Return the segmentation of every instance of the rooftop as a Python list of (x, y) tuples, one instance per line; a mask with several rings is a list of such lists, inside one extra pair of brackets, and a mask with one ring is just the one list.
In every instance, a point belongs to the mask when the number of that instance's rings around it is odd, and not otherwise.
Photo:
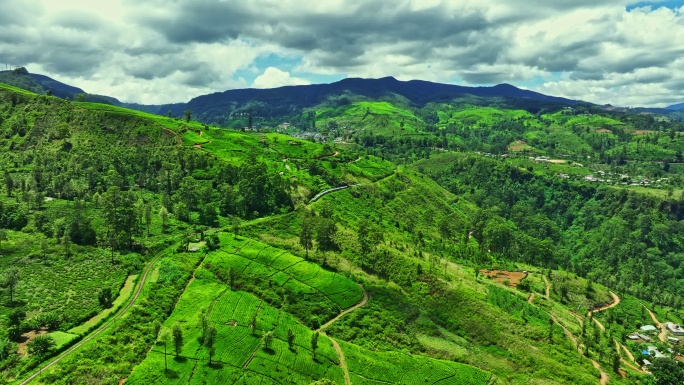
[(645, 332), (653, 332), (658, 330), (655, 326), (651, 325), (643, 325), (640, 329)]

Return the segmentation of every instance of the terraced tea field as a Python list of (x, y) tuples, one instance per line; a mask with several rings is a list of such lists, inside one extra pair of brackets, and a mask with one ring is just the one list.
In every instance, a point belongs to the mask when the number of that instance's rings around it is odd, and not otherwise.
[[(314, 331), (288, 311), (290, 304), (272, 304), (260, 295), (270, 296), (269, 286), (285, 291), (292, 290), (308, 297), (307, 305), (318, 300), (323, 308), (333, 306), (336, 312), (351, 307), (364, 297), (361, 287), (344, 276), (331, 272), (287, 252), (253, 240), (221, 235), (221, 249), (208, 254), (171, 315), (162, 326), (160, 335), (171, 331), (175, 325), (181, 328), (184, 337), (179, 356), (175, 359), (171, 342), (166, 348), (168, 370), (164, 370), (164, 345), (158, 341), (143, 363), (136, 367), (126, 384), (184, 384), (207, 383), (242, 384), (308, 384), (318, 379), (327, 378), (337, 384), (345, 384), (345, 370), (331, 340), (324, 335), (320, 336), (314, 358), (311, 342)], [(491, 374), (470, 366), (400, 353), (378, 353), (342, 341), (341, 354), (345, 355), (350, 383), (448, 383), (452, 380), (464, 379), (468, 383), (485, 384)], [(217, 331), (215, 349), (212, 358), (213, 363), (209, 366), (209, 350), (202, 342), (202, 327), (198, 321), (203, 315)], [(260, 296), (239, 289), (231, 290), (227, 281), (229, 272), (261, 282), (261, 286), (244, 285)], [(269, 348), (265, 348), (263, 336), (270, 333), (274, 336)], [(291, 346), (287, 338), (291, 333), (294, 337)]]
[(352, 384), (403, 384), (407, 385), (414, 384), (485, 384), (489, 381), (491, 374), (480, 369), (466, 365), (442, 360), (438, 360), (420, 356), (414, 356), (398, 352), (373, 352), (345, 342), (339, 342), (345, 353), (346, 361), (348, 365)]
[[(294, 313), (308, 325), (313, 326), (321, 325), (338, 314), (344, 309), (351, 307), (362, 299), (362, 290), (357, 284), (342, 275), (328, 271), (316, 264), (310, 263), (283, 250), (275, 248), (253, 240), (234, 240), (232, 236), (221, 235), (222, 250), (209, 254), (205, 261), (206, 267), (225, 282), (230, 280), (230, 274), (235, 275), (236, 287), (249, 287), (267, 297), (267, 301), (274, 306), (286, 302), (285, 308), (294, 308)], [(266, 288), (257, 288), (262, 285)]]

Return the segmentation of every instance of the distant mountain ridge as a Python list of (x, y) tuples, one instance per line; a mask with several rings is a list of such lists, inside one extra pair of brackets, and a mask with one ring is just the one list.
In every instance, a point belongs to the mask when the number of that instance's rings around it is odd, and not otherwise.
[(664, 108), (668, 110), (680, 111), (684, 111), (684, 103), (680, 103), (678, 104), (673, 105), (666, 107)]
[[(450, 102), (455, 99), (471, 97), (498, 100), (510, 107), (536, 110), (547, 104), (561, 104), (566, 105), (591, 104), (581, 101), (547, 95), (506, 84), (487, 86), (471, 87), (417, 80), (401, 81), (389, 76), (377, 79), (355, 78), (348, 78), (328, 84), (289, 86), (267, 89), (235, 89), (198, 96), (185, 103), (180, 103), (157, 105), (146, 105), (134, 103), (124, 103), (113, 97), (101, 95), (89, 94), (82, 89), (63, 83), (44, 75), (29, 73), (24, 67), (8, 71), (0, 71), (0, 81), (11, 85), (37, 93), (46, 93), (50, 91), (54, 96), (115, 105), (161, 115), (183, 116), (185, 110), (191, 110), (193, 118), (202, 122), (222, 125), (232, 114), (248, 112), (263, 116), (292, 116), (325, 102), (344, 103), (352, 99), (391, 100), (421, 107), (430, 102)], [(635, 112), (669, 114), (684, 111), (684, 102), (661, 109), (645, 108), (634, 109)], [(607, 106), (609, 110), (622, 108)]]
[(170, 112), (177, 117), (189, 108), (197, 119), (211, 123), (220, 123), (228, 115), (236, 111), (255, 110), (260, 114), (281, 115), (296, 114), (304, 109), (312, 107), (331, 99), (343, 99), (347, 97), (361, 97), (375, 100), (400, 98), (407, 103), (422, 106), (431, 102), (448, 102), (459, 97), (471, 96), (483, 98), (502, 98), (543, 103), (553, 103), (571, 105), (584, 102), (558, 97), (550, 96), (535, 92), (518, 88), (509, 84), (502, 84), (490, 87), (468, 87), (417, 80), (399, 81), (391, 76), (377, 79), (349, 78), (328, 84), (286, 86), (270, 89), (236, 89), (199, 96), (192, 99), (187, 103), (161, 106), (159, 114)]

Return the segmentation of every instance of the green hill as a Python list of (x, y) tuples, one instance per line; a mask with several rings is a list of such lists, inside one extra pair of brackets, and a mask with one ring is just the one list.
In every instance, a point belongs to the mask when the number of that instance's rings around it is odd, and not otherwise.
[[(377, 100), (359, 98), (333, 106), (329, 102), (291, 116), (307, 122), (307, 131), (292, 127), (269, 130), (234, 130), (97, 103), (71, 102), (2, 85), (0, 89), (0, 168), (3, 172), (0, 205), (0, 383), (120, 383), (310, 383), (325, 379), (341, 384), (391, 383), (554, 384), (636, 383), (652, 380), (628, 355), (648, 346), (626, 339), (651, 317), (679, 323), (683, 322), (680, 223), (684, 212), (680, 198), (640, 190), (557, 175), (583, 169), (573, 154), (594, 153), (599, 142), (609, 157), (640, 155), (640, 167), (678, 147), (677, 123), (636, 116), (559, 109), (533, 112), (499, 99), (472, 97), (417, 106), (406, 96)], [(521, 149), (549, 154), (564, 151), (577, 163), (536, 163), (528, 157), (494, 157), (473, 152), (517, 143)], [(675, 358), (679, 347), (664, 340), (657, 347)], [(312, 201), (315, 194), (337, 187), (341, 188)], [(305, 139), (313, 126), (321, 138)], [(646, 129), (664, 134), (632, 135)], [(653, 378), (662, 379), (657, 360)]]

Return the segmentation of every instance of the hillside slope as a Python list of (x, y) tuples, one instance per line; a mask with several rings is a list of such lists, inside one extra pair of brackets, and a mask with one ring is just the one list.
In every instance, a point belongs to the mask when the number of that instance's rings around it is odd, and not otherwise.
[[(623, 190), (566, 182), (501, 158), (433, 149), (434, 127), (463, 132), (509, 124), (539, 132), (540, 125), (627, 125), (623, 121), (604, 116), (552, 112), (537, 115), (525, 110), (481, 106), (469, 108), (430, 104), (439, 120), (427, 129), (421, 111), (390, 101), (359, 101), (315, 111), (331, 130), (344, 130), (340, 124), (365, 124), (367, 142), (320, 143), (273, 132), (243, 132), (96, 103), (72, 102), (0, 85), (0, 165), (3, 181), (0, 202), (0, 263), (4, 283), (17, 276), (16, 285), (5, 284), (0, 295), (0, 383), (18, 383), (53, 355), (81, 339), (106, 319), (108, 306), (122, 303), (145, 267), (150, 279), (138, 287), (140, 297), (128, 313), (42, 374), (38, 383), (187, 383), (304, 383), (327, 378), (338, 383), (448, 383), (451, 379), (478, 384), (595, 384), (601, 377), (617, 384), (639, 383), (645, 373), (621, 365), (612, 341), (635, 331), (645, 320), (640, 308), (654, 309), (660, 318), (681, 322), (681, 237), (664, 235), (679, 234), (682, 203), (630, 194)], [(424, 160), (409, 166), (393, 164), (388, 158), (412, 160), (411, 136), (423, 151)], [(171, 335), (177, 326), (183, 336), (174, 359)], [(56, 343), (42, 351), (34, 348), (40, 334)], [(317, 192), (351, 184), (316, 201), (310, 201)], [(610, 308), (598, 323), (582, 315)], [(386, 140), (392, 131), (403, 131), (395, 145)]]

